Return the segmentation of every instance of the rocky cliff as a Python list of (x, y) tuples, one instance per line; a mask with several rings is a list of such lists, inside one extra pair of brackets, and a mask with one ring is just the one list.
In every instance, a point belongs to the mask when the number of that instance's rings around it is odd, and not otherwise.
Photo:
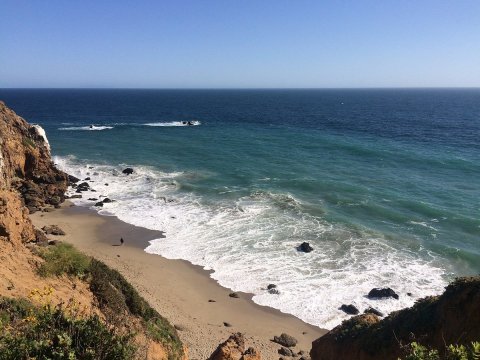
[(372, 314), (366, 314), (354, 317), (344, 322), (322, 337), (313, 342), (311, 353), (312, 360), (332, 360), (345, 359), (368, 360), (379, 360), (398, 359), (402, 355), (402, 346), (414, 341), (433, 348), (442, 349), (445, 345), (454, 343), (467, 344), (480, 338), (480, 275), (479, 277), (461, 278), (449, 285), (441, 296), (428, 297), (418, 301), (413, 307), (393, 313), (383, 320)]

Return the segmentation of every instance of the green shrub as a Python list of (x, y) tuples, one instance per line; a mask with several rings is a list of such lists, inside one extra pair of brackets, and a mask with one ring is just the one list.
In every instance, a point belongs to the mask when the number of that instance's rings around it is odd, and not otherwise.
[[(116, 314), (118, 316), (126, 311), (141, 318), (146, 329), (151, 338), (156, 341), (161, 343), (169, 349), (171, 359), (180, 359), (183, 355), (183, 346), (174, 327), (145, 301), (125, 278), (118, 272), (110, 268), (100, 261), (93, 259), (89, 270), (90, 276), (90, 288), (103, 310), (107, 310), (111, 314)], [(112, 322), (117, 322), (113, 319)]]
[(64, 274), (81, 277), (86, 275), (90, 267), (91, 259), (74, 248), (71, 244), (61, 243), (55, 246), (49, 247), (39, 254), (45, 261), (38, 269), (40, 275), (45, 277), (48, 276), (59, 276)]
[(480, 342), (472, 342), (469, 346), (459, 345), (450, 345), (446, 347), (444, 352), (445, 356), (441, 356), (439, 351), (435, 349), (430, 349), (416, 342), (412, 342), (408, 347), (407, 355), (404, 360), (438, 360), (442, 359), (449, 360), (480, 360)]
[(36, 307), (27, 301), (23, 300), (0, 298), (0, 360), (47, 359), (83, 359), (87, 360), (106, 359), (132, 359), (136, 351), (132, 341), (132, 335), (122, 335), (117, 333), (115, 329), (106, 327), (96, 315), (81, 317), (76, 316), (60, 305), (55, 307), (48, 305), (41, 307)]

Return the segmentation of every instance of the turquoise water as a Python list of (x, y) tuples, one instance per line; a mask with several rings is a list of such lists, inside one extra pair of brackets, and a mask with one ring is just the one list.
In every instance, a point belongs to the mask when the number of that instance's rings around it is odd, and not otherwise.
[[(226, 287), (255, 293), (254, 301), (281, 309), (319, 326), (332, 327), (347, 317), (337, 309), (343, 303), (354, 303), (361, 309), (372, 305), (386, 312), (410, 305), (417, 298), (440, 291), (449, 280), (458, 275), (480, 273), (480, 90), (393, 90), (0, 90), (0, 98), (26, 119), (44, 127), (59, 165), (74, 175), (91, 178), (97, 193), (87, 194), (85, 198), (102, 194), (118, 200), (102, 208), (101, 213), (116, 216), (129, 223), (166, 231), (167, 239), (155, 240), (147, 250), (171, 258), (181, 258), (214, 270), (212, 276)], [(376, 286), (390, 286), (400, 294), (400, 300), (369, 300), (363, 295)], [(316, 249), (310, 254), (298, 253), (294, 247), (306, 240)], [(280, 295), (269, 294), (264, 289), (268, 283), (278, 283)], [(127, 166), (133, 167), (136, 173), (126, 178), (120, 171)], [(194, 126), (185, 126), (182, 121), (197, 121)], [(92, 206), (90, 202), (79, 200), (79, 205)]]

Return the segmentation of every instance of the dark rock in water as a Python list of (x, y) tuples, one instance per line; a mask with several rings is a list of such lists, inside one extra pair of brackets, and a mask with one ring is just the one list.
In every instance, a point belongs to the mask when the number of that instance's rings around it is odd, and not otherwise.
[(69, 183), (75, 184), (76, 183), (80, 181), (80, 179), (74, 176), (70, 175), (68, 175), (68, 179)]
[(129, 175), (133, 173), (135, 171), (131, 168), (126, 168), (121, 172), (124, 174)]
[(232, 327), (232, 325), (231, 324), (227, 322), (223, 322), (223, 325), (226, 327)]
[(78, 184), (76, 190), (77, 188), (76, 192), (78, 193), (79, 192), (88, 191), (90, 189), (90, 185), (86, 182), (82, 182), (84, 183)]
[(359, 314), (359, 310), (353, 305), (352, 304), (348, 305), (343, 304), (339, 309), (343, 311), (347, 314), (351, 315), (355, 315)]
[(281, 347), (278, 351), (278, 354), (289, 357), (293, 357), (296, 356), (295, 352), (294, 352), (290, 349), (285, 347)]
[(87, 167), (90, 169), (91, 169), (95, 168), (92, 166)]
[(364, 314), (372, 314), (376, 315), (380, 317), (383, 317), (384, 315), (383, 313), (376, 309), (371, 307), (368, 308), (364, 310)]
[(238, 293), (234, 292), (232, 293), (231, 294), (230, 292), (229, 297), (235, 298), (239, 298), (239, 297)]
[(278, 294), (276, 295), (280, 294), (279, 290), (275, 288), (271, 288), (273, 289), (269, 289), (268, 292), (270, 294)]
[(398, 294), (394, 293), (396, 292), (390, 288), (375, 288), (371, 290), (367, 296), (369, 299), (373, 299), (386, 298), (391, 297), (397, 299), (399, 298)]
[(408, 296), (412, 297), (413, 296), (411, 292), (408, 292), (407, 295)]
[(273, 341), (283, 346), (288, 347), (295, 347), (298, 341), (293, 337), (285, 333), (283, 333), (279, 336), (274, 336), (274, 337)]
[(110, 203), (114, 201), (108, 198), (105, 198), (105, 200), (104, 198), (102, 202), (105, 203)]
[(96, 202), (94, 206), (99, 207), (103, 207), (103, 202), (97, 202), (97, 204)]
[(65, 235), (65, 233), (59, 226), (55, 225), (49, 225), (51, 226), (46, 226), (42, 227), (42, 229), (46, 234), (59, 235)]
[(87, 181), (92, 179), (89, 177), (85, 178), (84, 181)]
[(88, 198), (89, 201), (96, 201), (99, 199), (95, 198)]
[(269, 284), (267, 287), (268, 290), (272, 289), (277, 288), (277, 285), (273, 284)]
[(303, 252), (309, 253), (309, 252), (313, 251), (313, 249), (308, 242), (304, 242), (299, 246), (298, 245), (297, 250)]
[(109, 184), (107, 183), (103, 184), (106, 186), (109, 186)]

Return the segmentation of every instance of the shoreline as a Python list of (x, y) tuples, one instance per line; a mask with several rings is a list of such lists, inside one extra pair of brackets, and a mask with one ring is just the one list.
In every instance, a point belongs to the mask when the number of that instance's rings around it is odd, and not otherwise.
[[(231, 333), (238, 332), (246, 333), (247, 345), (260, 350), (263, 359), (278, 359), (279, 355), (277, 351), (281, 346), (271, 341), (275, 335), (279, 335), (284, 332), (294, 336), (299, 341), (294, 350), (310, 352), (312, 341), (325, 334), (328, 331), (306, 323), (292, 315), (283, 313), (279, 310), (257, 304), (252, 301), (253, 294), (238, 292), (239, 298), (229, 297), (231, 290), (220, 285), (210, 276), (211, 272), (204, 269), (185, 260), (170, 260), (156, 254), (150, 254), (144, 251), (150, 240), (164, 237), (162, 232), (138, 227), (124, 222), (113, 216), (101, 215), (89, 208), (74, 205), (67, 200), (60, 209), (49, 212), (38, 212), (29, 216), (38, 229), (46, 225), (58, 225), (66, 232), (66, 236), (51, 236), (51, 238), (71, 243), (83, 252), (94, 257), (121, 272), (143, 297), (178, 329), (179, 336), (188, 348), (191, 359), (207, 359), (218, 344), (226, 340)], [(120, 237), (124, 238), (124, 244), (120, 246)]]

